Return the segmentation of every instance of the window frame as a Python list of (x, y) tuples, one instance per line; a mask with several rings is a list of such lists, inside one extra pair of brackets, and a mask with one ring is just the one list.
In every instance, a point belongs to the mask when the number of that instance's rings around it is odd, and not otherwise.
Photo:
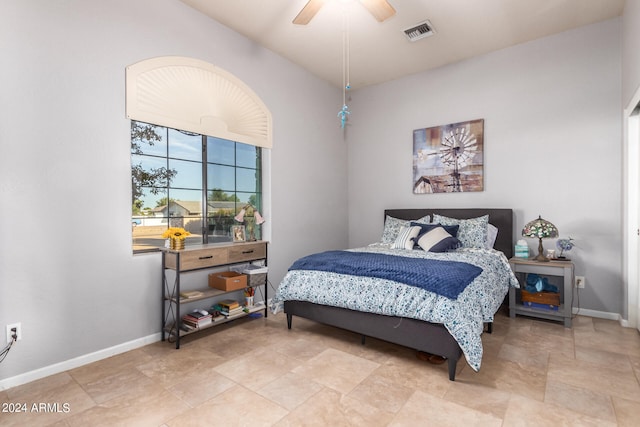
[[(148, 240), (158, 240), (158, 245), (144, 245), (136, 248), (136, 235), (140, 236), (145, 218), (158, 219), (165, 224), (164, 229), (180, 224), (185, 225), (184, 220), (190, 217), (189, 215), (171, 216), (172, 191), (200, 191), (199, 235), (201, 239), (196, 238), (196, 233), (187, 238), (187, 244), (206, 244), (212, 242), (233, 242), (230, 229), (234, 221), (225, 215), (226, 224), (230, 219), (228, 239), (224, 234), (217, 238), (212, 232), (211, 221), (213, 208), (217, 201), (209, 198), (210, 193), (215, 194), (217, 187), (209, 188), (209, 165), (220, 165), (233, 168), (234, 176), (234, 189), (222, 189), (222, 194), (231, 198), (233, 202), (232, 218), (242, 209), (248, 206), (258, 211), (262, 211), (263, 191), (263, 151), (262, 147), (218, 137), (191, 132), (137, 120), (131, 120), (131, 159), (132, 181), (132, 249), (134, 254), (159, 251), (165, 244), (160, 234), (145, 235)], [(200, 173), (199, 187), (172, 187), (172, 180), (177, 176), (177, 172), (166, 179), (165, 185), (140, 186), (139, 191), (135, 191), (134, 169), (136, 157), (158, 159), (163, 161), (167, 171), (171, 171), (171, 162), (190, 162), (200, 164)], [(164, 149), (165, 155), (159, 155), (157, 150), (151, 150), (149, 154), (139, 147), (134, 149), (133, 125), (152, 126), (154, 130), (161, 129), (165, 145)], [(171, 131), (190, 136), (200, 136), (201, 160), (179, 158), (171, 155)], [(155, 195), (154, 190), (164, 194), (166, 199), (166, 211), (162, 216), (136, 215), (136, 201), (142, 200), (147, 189)], [(211, 140), (217, 140), (233, 143), (233, 165), (210, 162), (208, 157)], [(238, 183), (238, 171), (255, 171), (254, 191), (239, 190)], [(255, 150), (255, 168), (238, 164), (238, 152), (246, 147)], [(262, 230), (253, 224), (253, 234), (258, 241), (260, 239)], [(153, 211), (152, 207), (142, 205), (137, 208), (142, 212)], [(136, 193), (141, 195), (141, 199), (135, 199)], [(137, 144), (144, 144), (142, 139)], [(241, 195), (247, 197), (245, 202)], [(253, 219), (246, 218), (248, 223)], [(187, 230), (194, 230), (193, 226)]]

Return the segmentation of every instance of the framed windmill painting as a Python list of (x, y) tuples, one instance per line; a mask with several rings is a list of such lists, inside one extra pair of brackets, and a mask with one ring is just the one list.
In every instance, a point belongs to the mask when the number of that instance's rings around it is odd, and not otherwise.
[(484, 134), (484, 119), (469, 121), (428, 128), (413, 130), (413, 193), (418, 194), (469, 192), (483, 191), (483, 156)]

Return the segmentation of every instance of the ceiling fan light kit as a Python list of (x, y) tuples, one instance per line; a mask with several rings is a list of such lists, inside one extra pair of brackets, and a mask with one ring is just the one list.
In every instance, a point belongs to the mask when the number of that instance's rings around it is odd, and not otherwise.
[[(378, 22), (382, 22), (396, 14), (396, 11), (387, 0), (359, 0), (359, 3), (363, 5), (373, 16)], [(305, 25), (309, 23), (326, 2), (326, 0), (309, 0), (295, 18), (294, 17), (293, 23), (299, 25)]]

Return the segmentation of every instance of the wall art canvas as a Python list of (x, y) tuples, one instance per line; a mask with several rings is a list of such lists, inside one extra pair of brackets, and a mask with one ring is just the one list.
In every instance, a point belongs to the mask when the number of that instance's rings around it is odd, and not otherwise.
[(483, 156), (484, 134), (484, 119), (463, 122), (428, 128), (413, 130), (413, 193), (418, 194), (469, 192), (483, 191)]

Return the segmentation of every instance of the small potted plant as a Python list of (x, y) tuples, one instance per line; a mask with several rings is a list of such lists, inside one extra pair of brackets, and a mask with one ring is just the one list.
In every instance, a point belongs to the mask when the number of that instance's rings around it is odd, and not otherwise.
[(169, 248), (177, 250), (184, 249), (185, 245), (185, 240), (187, 236), (191, 235), (191, 233), (180, 227), (170, 227), (163, 233), (162, 237), (169, 240)]

